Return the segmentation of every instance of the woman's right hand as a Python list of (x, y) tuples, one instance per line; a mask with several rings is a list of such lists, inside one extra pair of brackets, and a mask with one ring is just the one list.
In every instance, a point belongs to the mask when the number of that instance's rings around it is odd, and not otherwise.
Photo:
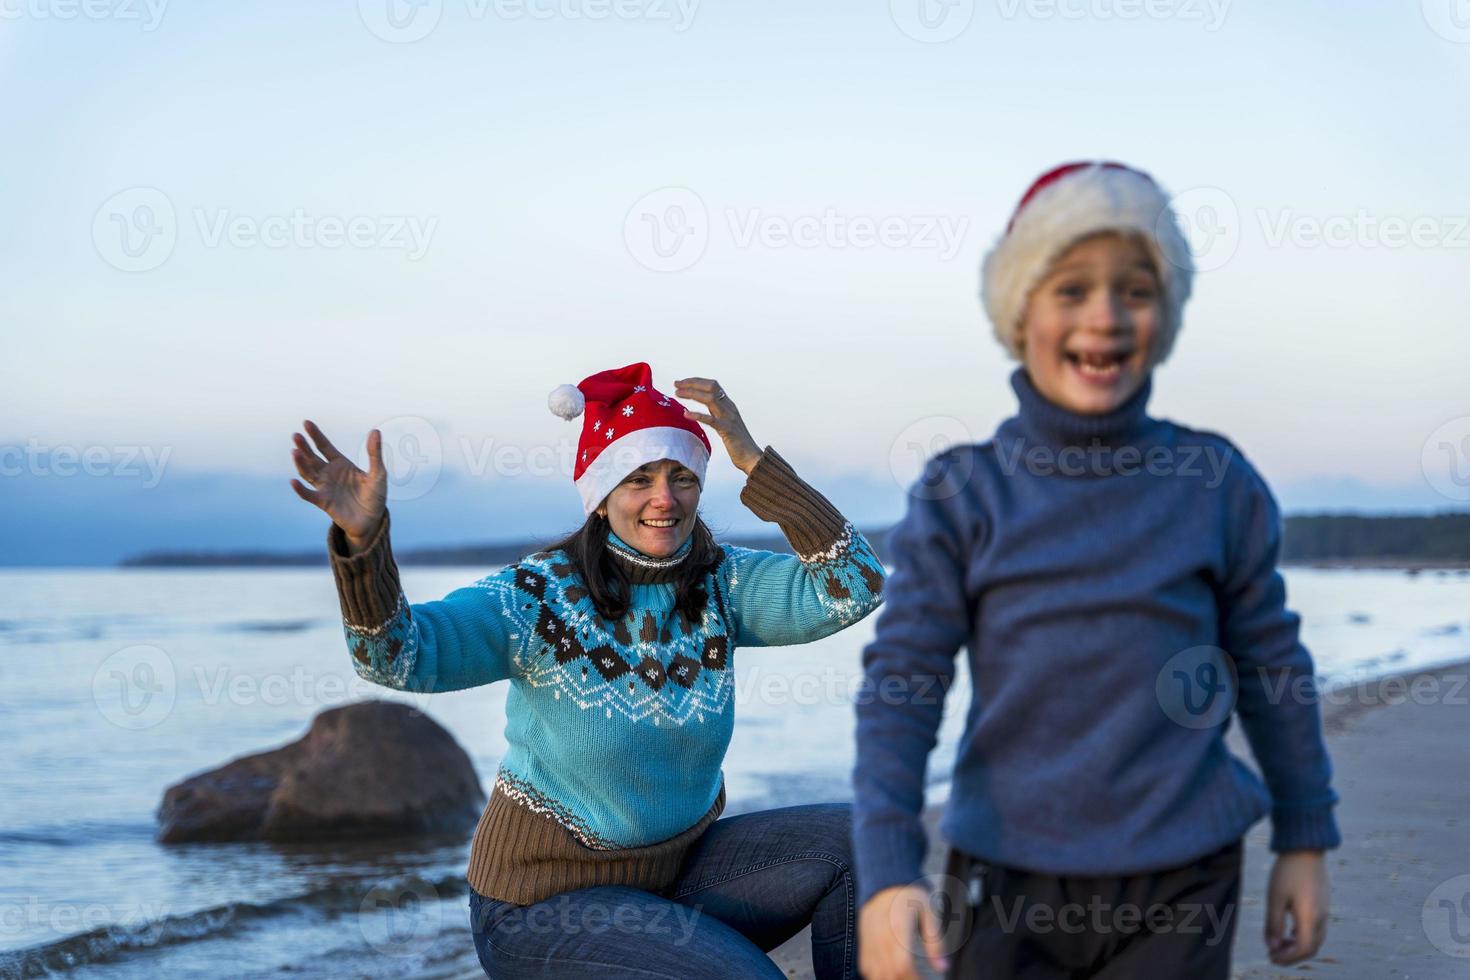
[(317, 447), (315, 452), (300, 433), (293, 433), (292, 459), (299, 473), (315, 489), (309, 489), (294, 477), (290, 482), (297, 495), (323, 510), (343, 529), (354, 552), (361, 548), (377, 528), (386, 510), (387, 473), (383, 463), (380, 430), (374, 428), (367, 437), (369, 469), (366, 473), (339, 451), (312, 421), (306, 420), (303, 425)]

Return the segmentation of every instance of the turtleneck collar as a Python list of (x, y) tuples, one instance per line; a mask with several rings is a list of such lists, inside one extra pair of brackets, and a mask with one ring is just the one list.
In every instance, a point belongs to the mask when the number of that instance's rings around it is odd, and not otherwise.
[(626, 543), (609, 528), (607, 540), (610, 554), (623, 570), (632, 584), (647, 584), (671, 582), (677, 579), (684, 562), (688, 557), (692, 548), (693, 534), (688, 537), (674, 554), (665, 558), (657, 558), (646, 555)]
[(1052, 402), (1037, 389), (1024, 367), (1018, 367), (1011, 376), (1011, 384), (1020, 401), (1019, 422), (1033, 439), (1054, 447), (1098, 444), (1110, 446), (1139, 443), (1157, 426), (1157, 421), (1146, 415), (1146, 409), (1152, 386), (1152, 373), (1147, 374), (1138, 390), (1119, 406), (1109, 412), (1097, 414), (1075, 412)]

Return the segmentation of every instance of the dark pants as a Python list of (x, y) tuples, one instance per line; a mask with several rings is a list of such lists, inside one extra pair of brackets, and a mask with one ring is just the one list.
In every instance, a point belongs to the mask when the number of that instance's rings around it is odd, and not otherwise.
[(498, 980), (527, 977), (588, 978), (783, 978), (783, 974), (765, 954), (810, 925), (815, 976), (820, 980), (856, 978), (855, 884), (853, 879), (850, 805), (823, 804), (774, 809), (715, 820), (690, 852), (674, 884), (662, 894), (621, 886), (598, 886), (567, 892), (527, 907), (470, 894), (471, 924), (478, 957), (487, 975)]
[(941, 905), (947, 935), (965, 939), (952, 957), (951, 978), (1023, 978), (1027, 980), (1126, 980), (1227, 980), (1236, 925), (1242, 853), (1240, 841), (1194, 862), (1158, 872), (1118, 877), (1060, 876), (1033, 873), (994, 865), (952, 850), (948, 858), (946, 885)]

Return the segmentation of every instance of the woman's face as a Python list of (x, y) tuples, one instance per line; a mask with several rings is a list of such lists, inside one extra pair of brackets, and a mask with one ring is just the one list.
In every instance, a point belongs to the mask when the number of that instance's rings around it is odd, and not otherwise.
[(1152, 366), (1152, 356), (1163, 322), (1162, 292), (1156, 270), (1144, 246), (1135, 237), (1109, 233), (1083, 239), (1063, 253), (1031, 295), (1019, 334), (1025, 368), (1036, 388), (1051, 402), (1078, 413), (1105, 413), (1119, 406), (1137, 391)]
[(625, 542), (649, 557), (668, 557), (678, 551), (693, 530), (701, 489), (694, 473), (676, 461), (666, 459), (644, 465), (631, 473), (610, 493), (599, 510), (604, 511), (614, 533)]

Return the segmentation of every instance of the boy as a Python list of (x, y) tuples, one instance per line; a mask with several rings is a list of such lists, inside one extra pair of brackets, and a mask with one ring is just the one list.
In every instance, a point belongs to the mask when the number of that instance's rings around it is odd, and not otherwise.
[[(1228, 978), (1244, 832), (1269, 812), (1277, 855), (1269, 887), (1266, 939), (1274, 963), (1294, 963), (1317, 952), (1328, 915), (1324, 851), (1339, 844), (1329, 766), (1311, 683), (1313, 669), (1277, 569), (1280, 511), (1264, 481), (1227, 439), (1145, 415), (1152, 371), (1171, 351), (1193, 278), (1189, 251), (1165, 194), (1149, 176), (1119, 163), (1077, 163), (1047, 172), (1028, 190), (984, 265), (982, 296), (998, 338), (1021, 364), (1011, 378), (1021, 408), (989, 441), (940, 453), (911, 493), (907, 516), (891, 535), (888, 599), (864, 658), (868, 696), (859, 699), (854, 780), (861, 972), (869, 980), (914, 976), (915, 927), (932, 964), (956, 977)], [(959, 646), (968, 647), (973, 697), (940, 830), (951, 845), (946, 872), (959, 894), (947, 938), (918, 880), (926, 843), (921, 818), (925, 764), (942, 714), (933, 679), (947, 690)], [(1266, 784), (1229, 753), (1223, 738), (1232, 710), (1238, 713)]]

